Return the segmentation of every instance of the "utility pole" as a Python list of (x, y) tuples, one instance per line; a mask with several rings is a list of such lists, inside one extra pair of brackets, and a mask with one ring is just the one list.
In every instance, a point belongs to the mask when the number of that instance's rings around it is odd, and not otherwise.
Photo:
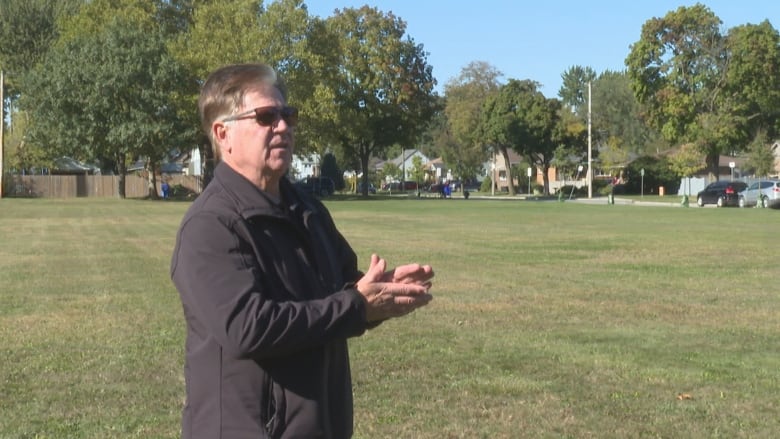
[(0, 70), (0, 200), (3, 196), (3, 187), (4, 173), (3, 169), (4, 143), (4, 120), (5, 116), (4, 111), (4, 75), (2, 70)]
[(591, 199), (592, 197), (592, 183), (593, 179), (592, 170), (592, 147), (591, 124), (591, 83), (589, 80), (588, 85), (588, 118), (587, 122), (588, 136), (588, 163), (587, 176), (588, 194), (588, 198)]

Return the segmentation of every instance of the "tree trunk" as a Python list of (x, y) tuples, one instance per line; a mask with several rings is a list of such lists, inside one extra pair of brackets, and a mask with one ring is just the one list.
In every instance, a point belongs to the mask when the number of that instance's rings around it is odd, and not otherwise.
[(550, 195), (549, 180), (549, 171), (550, 167), (549, 163), (546, 163), (542, 165), (543, 175), (543, 195)]
[(153, 200), (160, 199), (156, 187), (156, 163), (152, 160), (148, 159), (146, 163), (147, 179), (147, 189), (148, 197)]
[(510, 195), (516, 195), (516, 189), (514, 184), (513, 177), (511, 171), (511, 167), (509, 159), (508, 150), (505, 146), (500, 146), (499, 149), (504, 159), (506, 169), (508, 189)]
[[(370, 157), (371, 150), (372, 149), (362, 144), (358, 149), (359, 153), (363, 177), (359, 180), (363, 182), (363, 185), (360, 191), (360, 194), (367, 198), (368, 194), (368, 188), (369, 176), (368, 165)], [(356, 179), (357, 182), (357, 176)]]
[(718, 170), (719, 160), (719, 153), (715, 152), (709, 152), (706, 157), (706, 163), (710, 176), (710, 181), (719, 180), (719, 174)]
[(116, 164), (119, 177), (118, 182), (118, 192), (121, 199), (126, 199), (126, 190), (125, 186), (127, 169), (124, 154), (120, 153), (117, 153), (117, 162)]

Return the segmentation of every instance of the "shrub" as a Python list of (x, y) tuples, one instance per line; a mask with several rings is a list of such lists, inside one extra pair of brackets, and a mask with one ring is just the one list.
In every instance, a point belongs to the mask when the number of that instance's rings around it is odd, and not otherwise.
[[(664, 186), (667, 194), (677, 193), (680, 185), (680, 179), (678, 175), (671, 170), (668, 159), (648, 156), (644, 156), (638, 158), (629, 164), (627, 168), (627, 174), (628, 180), (625, 185), (627, 193), (634, 194), (638, 194), (642, 193), (642, 183), (644, 183), (644, 193), (656, 193), (659, 186)], [(641, 169), (645, 170), (644, 179), (641, 175)]]
[(490, 192), (491, 190), (492, 185), (492, 181), (491, 177), (488, 176), (483, 179), (481, 183), (479, 191), (482, 192)]

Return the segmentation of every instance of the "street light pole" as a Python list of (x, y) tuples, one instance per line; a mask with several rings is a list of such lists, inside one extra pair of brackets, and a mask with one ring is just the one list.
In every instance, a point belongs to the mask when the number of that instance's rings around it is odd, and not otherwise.
[(495, 148), (493, 148), (493, 152), (491, 168), (491, 196), (495, 196), (495, 189), (497, 184), (496, 177), (496, 155)]
[(591, 119), (591, 83), (589, 80), (588, 85), (588, 114), (587, 118), (588, 140), (588, 163), (587, 176), (588, 194), (588, 198), (591, 199), (592, 197), (592, 150)]

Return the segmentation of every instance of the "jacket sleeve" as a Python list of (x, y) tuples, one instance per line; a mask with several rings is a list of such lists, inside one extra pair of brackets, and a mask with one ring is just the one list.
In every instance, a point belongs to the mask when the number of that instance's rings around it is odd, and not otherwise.
[(364, 298), (354, 289), (348, 287), (325, 298), (305, 301), (276, 301), (261, 289), (256, 265), (251, 263), (248, 249), (234, 229), (234, 221), (208, 212), (202, 212), (191, 217), (181, 225), (171, 267), (172, 278), (181, 296), (186, 318), (195, 331), (206, 332), (200, 337), (211, 337), (233, 356), (244, 358), (249, 357), (260, 358), (282, 356), (324, 344), (332, 340), (358, 336), (366, 330)]

